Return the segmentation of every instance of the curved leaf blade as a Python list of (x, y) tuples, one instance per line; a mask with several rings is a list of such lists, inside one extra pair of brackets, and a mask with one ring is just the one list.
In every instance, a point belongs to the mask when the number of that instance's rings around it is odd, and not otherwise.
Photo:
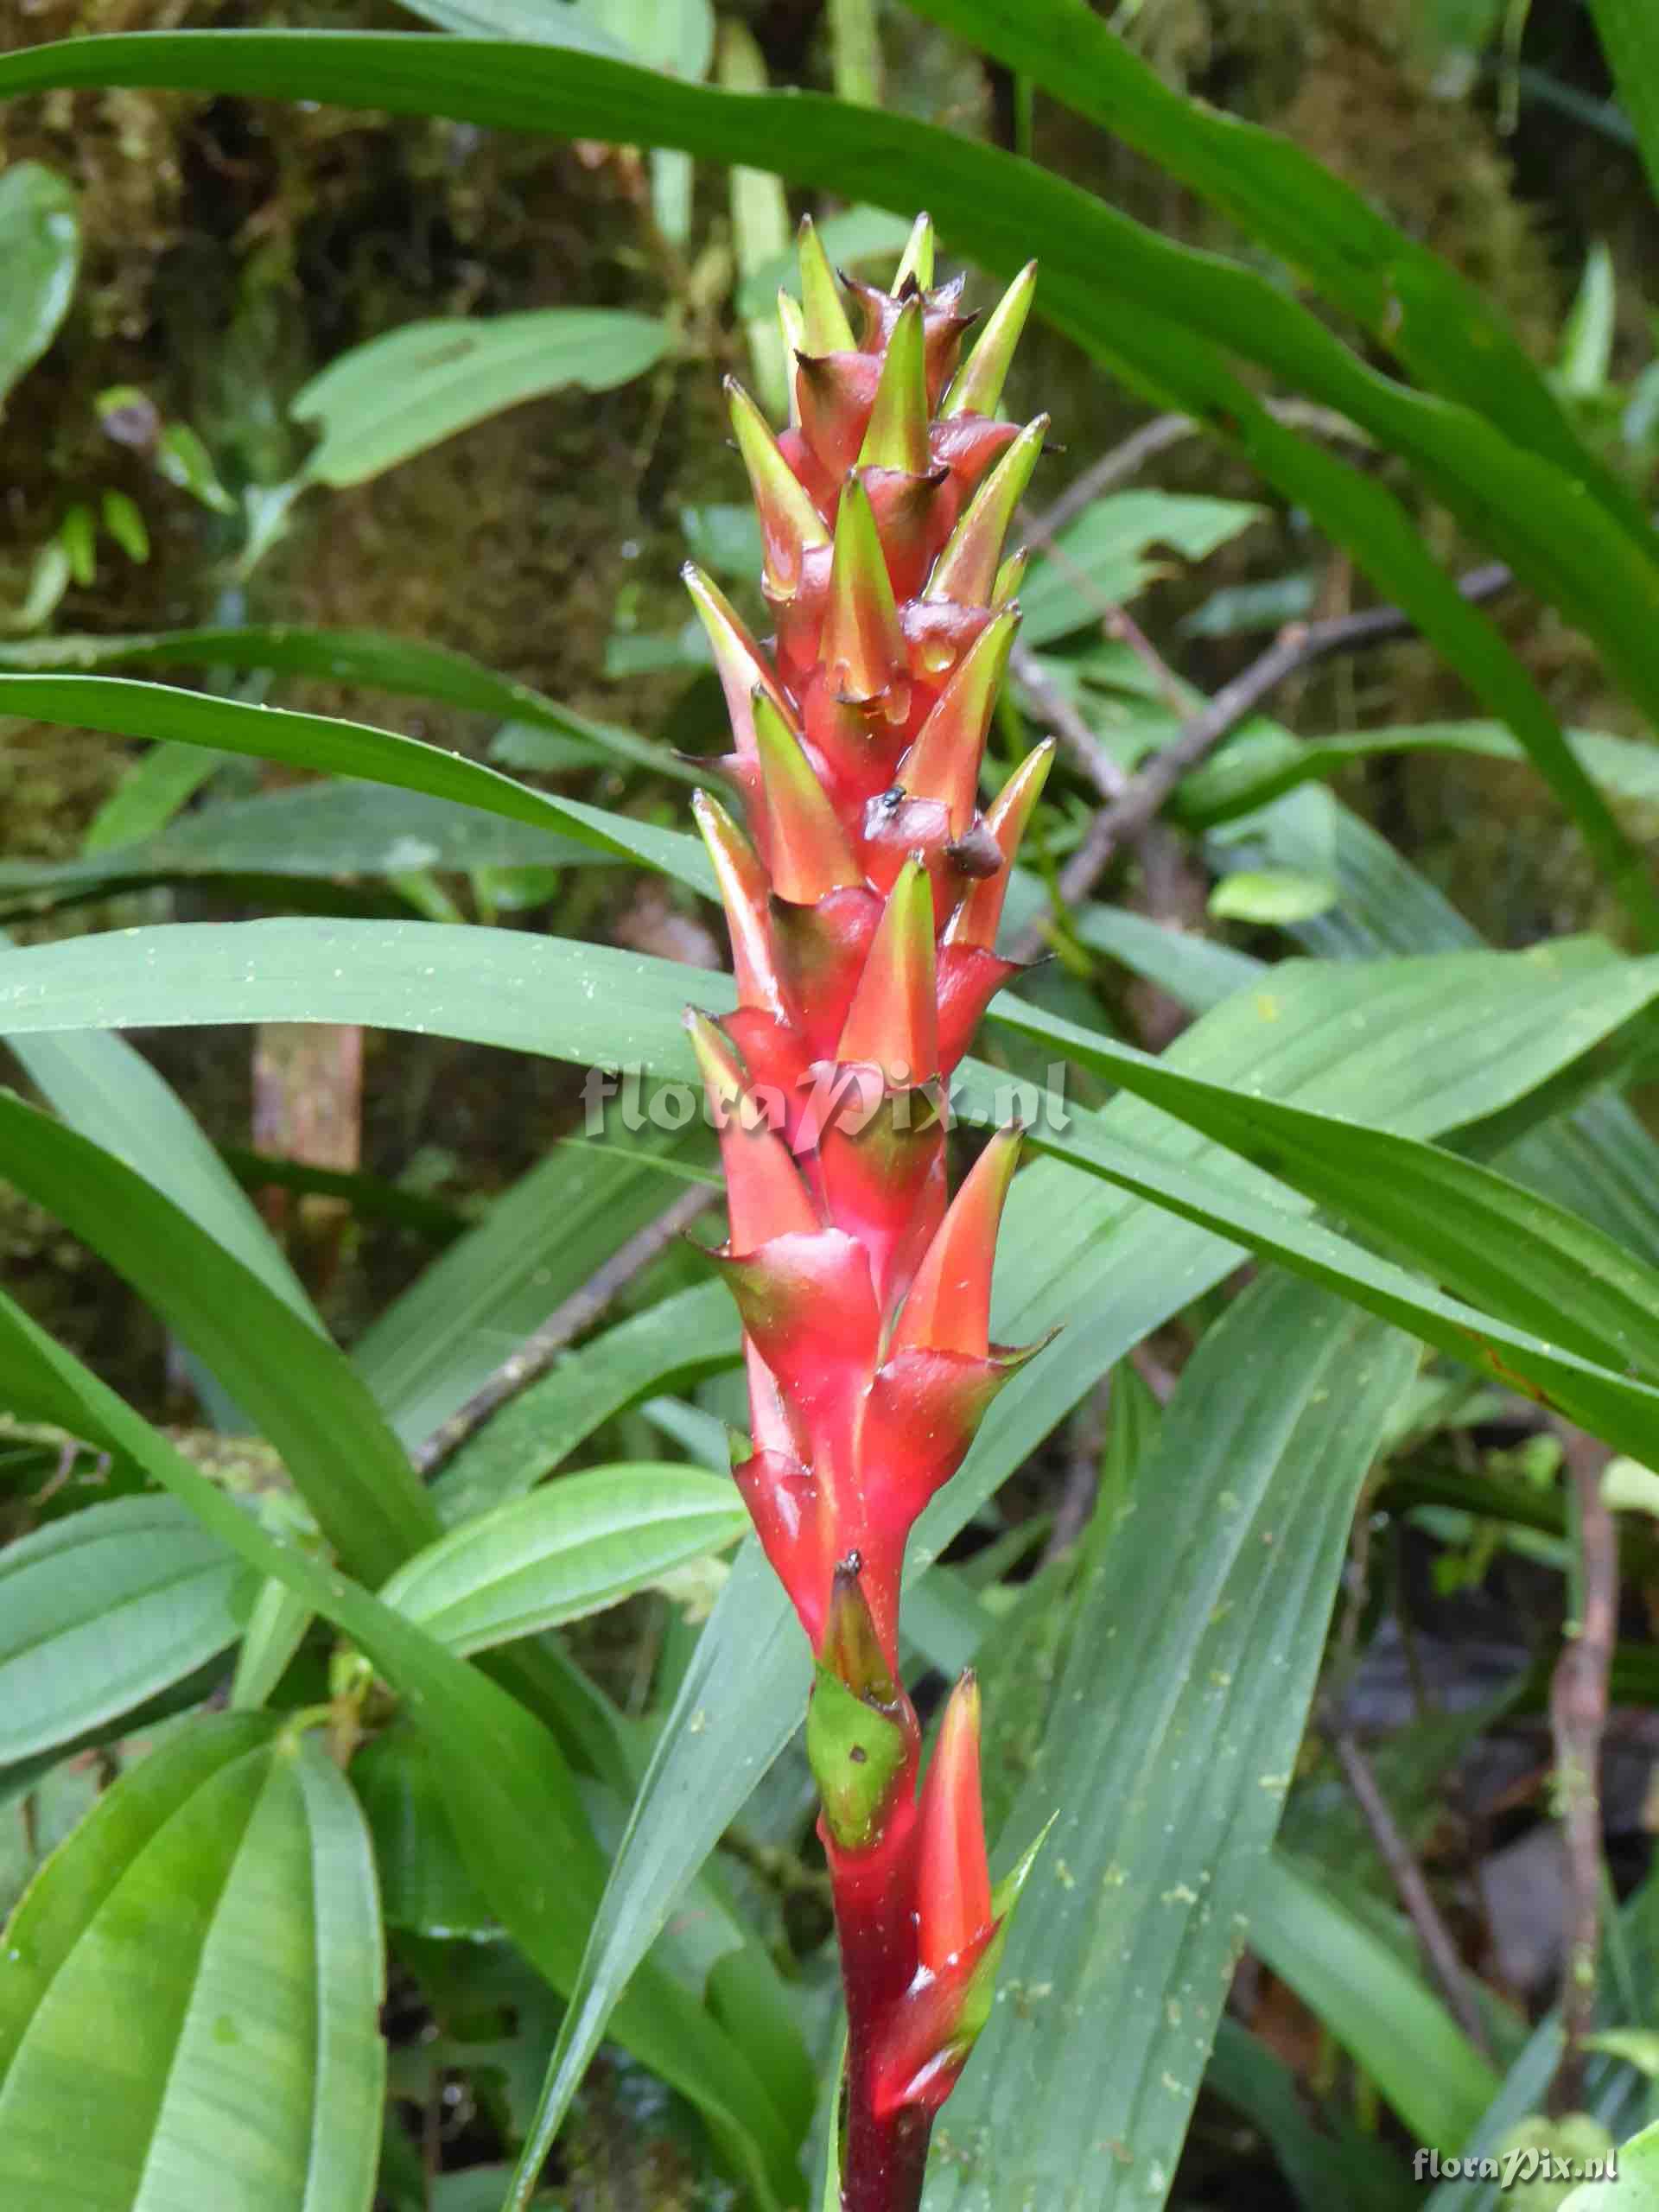
[(170, 1499), (134, 1496), (99, 1503), (44, 1526), (0, 1551), (0, 1767), (74, 1740), (183, 1680), (235, 1641), (247, 1618), (253, 1587), (248, 1570)]
[(570, 385), (590, 391), (607, 391), (645, 372), (664, 357), (672, 334), (661, 321), (629, 312), (563, 307), (489, 317), (442, 318), (410, 323), (348, 351), (303, 385), (289, 404), (292, 416), (318, 431), (320, 442), (304, 464), (304, 477), (338, 488), (363, 483), (461, 430), (525, 400)]
[(664, 871), (712, 898), (713, 874), (696, 838), (531, 790), (497, 771), (430, 744), (362, 724), (118, 677), (0, 675), (0, 712), (132, 738), (194, 744), (392, 785), (471, 805), (593, 848), (599, 852)]
[(79, 269), (80, 231), (77, 198), (67, 181), (37, 162), (19, 162), (0, 177), (0, 264), (7, 271), (7, 293), (0, 309), (0, 414), (8, 392), (52, 344), (72, 301)]
[(583, 1471), (466, 1522), (416, 1554), (382, 1587), (381, 1598), (463, 1656), (598, 1611), (651, 1585), (675, 1568), (724, 1549), (743, 1535), (748, 1516), (728, 1481), (671, 1464), (639, 1463)]
[(15, 1916), (0, 1962), (0, 2192), (16, 2202), (47, 2202), (61, 2195), (66, 2146), (73, 2145), (75, 2201), (89, 2212), (162, 2212), (178, 2202), (213, 2203), (228, 2212), (266, 2212), (277, 2202), (309, 2212), (368, 2212), (374, 2188), (385, 2063), (377, 2017), (384, 1990), (378, 1912), (366, 1833), (348, 1786), (315, 1743), (274, 1736), (265, 1719), (236, 1714), (195, 1724), (123, 1778), (41, 1871)]

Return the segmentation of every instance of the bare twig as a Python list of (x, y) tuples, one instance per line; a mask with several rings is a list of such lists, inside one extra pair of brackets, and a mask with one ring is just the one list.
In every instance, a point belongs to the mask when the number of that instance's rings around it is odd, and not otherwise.
[(1094, 731), (1058, 685), (1046, 675), (1030, 649), (1016, 645), (1010, 658), (1011, 671), (1041, 717), (1061, 741), (1102, 798), (1109, 804), (1122, 796), (1130, 779), (1103, 746)]
[(412, 1456), (417, 1471), (427, 1475), (439, 1467), (505, 1403), (546, 1372), (562, 1350), (594, 1321), (626, 1284), (657, 1257), (721, 1195), (715, 1186), (699, 1184), (690, 1186), (662, 1213), (627, 1240), (582, 1287), (567, 1298), (460, 1408), (416, 1449)]
[[(1120, 847), (1141, 835), (1183, 777), (1203, 760), (1270, 692), (1294, 673), (1335, 652), (1376, 645), (1414, 632), (1414, 619), (1399, 607), (1383, 607), (1312, 624), (1288, 624), (1268, 649), (1212, 696), (1100, 811), (1060, 874), (1058, 890), (1067, 906), (1086, 898)], [(1472, 603), (1491, 598), (1509, 584), (1511, 571), (1499, 563), (1471, 570), (1458, 582), (1459, 594)], [(1045, 936), (1039, 925), (1030, 931), (1017, 950), (1018, 957), (1030, 959), (1042, 950)]]
[(1576, 1506), (1578, 1621), (1564, 1644), (1551, 1680), (1549, 1707), (1555, 1758), (1555, 1783), (1567, 1859), (1563, 1980), (1560, 2005), (1566, 2045), (1551, 2092), (1551, 2109), (1558, 2113), (1580, 2109), (1583, 2101), (1584, 2038), (1594, 2029), (1603, 1891), (1599, 1765), (1609, 1706), (1609, 1676), (1616, 1640), (1618, 1594), (1618, 1535), (1613, 1515), (1601, 1496), (1601, 1477), (1609, 1455), (1606, 1447), (1582, 1432), (1563, 1425), (1564, 1465)]
[[(1193, 419), (1174, 412), (1151, 419), (1084, 472), (1047, 510), (1042, 519), (1049, 533), (1061, 530), (1090, 504), (1132, 478), (1160, 453), (1200, 432), (1204, 427)], [(1363, 433), (1344, 416), (1314, 404), (1290, 398), (1267, 402), (1267, 411), (1283, 425), (1334, 438), (1344, 438), (1366, 442)]]
[(1485, 2025), (1462, 1967), (1456, 1946), (1434, 1901), (1427, 1879), (1395, 1819), (1370, 1764), (1352, 1732), (1331, 1721), (1326, 1731), (1332, 1751), (1413, 1926), (1427, 1966), (1452, 2014), (1476, 2048), (1490, 2058), (1492, 2055)]

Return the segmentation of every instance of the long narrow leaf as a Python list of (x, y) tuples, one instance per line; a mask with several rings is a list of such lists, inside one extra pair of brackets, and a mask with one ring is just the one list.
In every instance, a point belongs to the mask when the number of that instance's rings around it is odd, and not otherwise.
[(118, 82), (315, 99), (462, 118), (503, 128), (678, 147), (908, 208), (923, 176), (937, 217), (954, 238), (991, 267), (1012, 271), (1039, 240), (1046, 251), (1045, 311), (1103, 362), (1241, 443), (1257, 466), (1353, 550), (1527, 745), (1644, 932), (1659, 939), (1659, 896), (1529, 678), (1493, 627), (1460, 599), (1424, 550), (1415, 524), (1387, 490), (1281, 428), (1225, 365), (1241, 353), (1363, 425), (1421, 468), (1436, 493), (1601, 642), (1637, 696), (1659, 713), (1659, 663), (1650, 621), (1659, 577), (1653, 544), (1580, 492), (1583, 478), (1504, 435), (1471, 409), (1415, 393), (1363, 367), (1307, 312), (1255, 271), (1160, 239), (1089, 195), (994, 150), (901, 118), (805, 94), (734, 93), (691, 85), (587, 54), (491, 41), (382, 35), (210, 33), (116, 35), (45, 46), (0, 60), (0, 96), (62, 85)]

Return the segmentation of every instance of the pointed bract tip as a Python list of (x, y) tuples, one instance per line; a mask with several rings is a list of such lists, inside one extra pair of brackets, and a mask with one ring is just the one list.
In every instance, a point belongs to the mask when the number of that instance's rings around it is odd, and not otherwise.
[(989, 416), (996, 412), (1013, 356), (1029, 312), (1035, 287), (1037, 264), (1033, 260), (1013, 282), (982, 328), (976, 344), (950, 385), (940, 411), (946, 417), (969, 412)]
[(744, 1075), (733, 1047), (715, 1020), (700, 1008), (687, 1007), (683, 1017), (710, 1101), (717, 1115), (732, 1109), (741, 1098)]
[(908, 795), (940, 799), (950, 809), (951, 836), (964, 837), (973, 820), (981, 754), (1019, 623), (1018, 611), (1009, 609), (998, 615), (982, 632), (952, 672), (899, 767), (899, 780)]
[(806, 350), (815, 354), (853, 349), (855, 341), (836, 280), (810, 215), (803, 216), (798, 234), (798, 256), (801, 281)]
[(913, 294), (899, 313), (889, 335), (870, 417), (858, 458), (859, 467), (876, 467), (920, 474), (928, 469), (928, 411), (924, 310), (920, 298)]
[(788, 1008), (773, 954), (768, 922), (770, 887), (766, 874), (751, 842), (727, 809), (712, 795), (699, 788), (690, 800), (694, 818), (711, 861), (728, 923), (741, 1005), (761, 1008), (780, 1020), (788, 1019)]
[(822, 635), (821, 653), (834, 687), (849, 698), (874, 699), (884, 692), (906, 660), (896, 603), (869, 495), (859, 476), (852, 474), (842, 490), (836, 517), (827, 612)]
[(890, 1356), (903, 1351), (942, 1351), (969, 1358), (985, 1359), (989, 1351), (989, 1309), (996, 1238), (1007, 1192), (1018, 1165), (1023, 1133), (1017, 1124), (996, 1131), (982, 1151), (929, 1245), (899, 1312), (890, 1348)]
[(1002, 548), (1015, 512), (1028, 486), (1051, 418), (1042, 414), (1022, 430), (978, 488), (936, 562), (924, 595), (928, 601), (952, 601), (972, 607), (991, 603), (999, 581)]
[(820, 1664), (863, 1701), (883, 1707), (893, 1707), (899, 1698), (861, 1582), (861, 1565), (855, 1552), (836, 1567), (819, 1657)]
[(914, 855), (905, 862), (894, 881), (871, 943), (836, 1048), (837, 1062), (878, 1066), (895, 1085), (916, 1087), (938, 1073), (938, 1020), (932, 892), (925, 866)]
[(977, 1680), (970, 1670), (961, 1677), (947, 1705), (922, 1793), (918, 1840), (918, 1933), (919, 1964), (937, 1975), (984, 1941), (993, 1924), (992, 1898), (984, 1833), (980, 1764), (980, 1702)]
[(775, 701), (759, 686), (751, 699), (757, 752), (760, 766), (766, 834), (764, 845), (776, 894), (792, 904), (814, 905), (833, 890), (863, 880), (830, 798), (818, 781), (795, 731)]
[(1004, 866), (994, 874), (969, 887), (947, 923), (943, 942), (950, 945), (994, 947), (1007, 889), (1009, 872), (1058, 749), (1055, 740), (1050, 737), (1033, 749), (1008, 779), (988, 811), (985, 821), (1003, 856)]
[(918, 289), (925, 292), (933, 287), (935, 270), (935, 233), (930, 215), (925, 211), (917, 215), (890, 288), (895, 296), (902, 291), (907, 279), (912, 280)]
[(783, 594), (792, 593), (799, 581), (804, 550), (830, 544), (830, 534), (805, 489), (791, 470), (762, 410), (735, 378), (727, 378), (726, 385), (733, 428), (762, 526), (768, 587)]
[(1023, 585), (1030, 559), (1029, 550), (1022, 547), (1003, 562), (998, 571), (991, 598), (991, 605), (1000, 607), (1016, 601)]

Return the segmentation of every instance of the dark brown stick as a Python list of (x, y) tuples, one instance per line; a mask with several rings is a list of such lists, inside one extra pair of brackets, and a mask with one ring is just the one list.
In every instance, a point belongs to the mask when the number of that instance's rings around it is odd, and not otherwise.
[(1453, 2016), (1476, 2048), (1490, 2059), (1492, 2056), (1486, 2029), (1450, 1933), (1436, 1905), (1426, 1878), (1395, 1818), (1370, 1765), (1351, 1732), (1332, 1726), (1327, 1732), (1333, 1753), (1414, 1928), (1426, 1964)]
[[(1414, 633), (1416, 624), (1403, 609), (1387, 606), (1312, 624), (1288, 624), (1271, 646), (1230, 681), (1131, 778), (1118, 797), (1103, 807), (1060, 874), (1058, 890), (1069, 907), (1087, 897), (1120, 847), (1141, 835), (1176, 787), (1269, 693), (1293, 674), (1335, 652), (1371, 645)], [(1511, 572), (1500, 563), (1470, 571), (1457, 584), (1461, 596), (1475, 603), (1492, 597), (1510, 584)], [(1016, 957), (1030, 960), (1042, 950), (1046, 938), (1040, 926), (1030, 930), (1016, 949)]]
[(1580, 1431), (1564, 1427), (1565, 1469), (1576, 1503), (1580, 1618), (1564, 1644), (1551, 1680), (1549, 1707), (1555, 1758), (1555, 1784), (1566, 1848), (1567, 1871), (1561, 2012), (1566, 2044), (1550, 2094), (1550, 2109), (1557, 2114), (1579, 2110), (1583, 2103), (1584, 2037), (1594, 2030), (1601, 1932), (1602, 1862), (1600, 1760), (1609, 1707), (1609, 1677), (1617, 1635), (1618, 1594), (1618, 1536), (1614, 1516), (1601, 1496), (1601, 1478), (1609, 1456), (1606, 1447)]
[(635, 1233), (578, 1289), (561, 1303), (547, 1319), (454, 1414), (411, 1453), (415, 1466), (423, 1476), (436, 1470), (505, 1403), (546, 1372), (560, 1352), (604, 1310), (622, 1287), (686, 1230), (721, 1193), (714, 1186), (699, 1184), (690, 1186), (660, 1215)]

